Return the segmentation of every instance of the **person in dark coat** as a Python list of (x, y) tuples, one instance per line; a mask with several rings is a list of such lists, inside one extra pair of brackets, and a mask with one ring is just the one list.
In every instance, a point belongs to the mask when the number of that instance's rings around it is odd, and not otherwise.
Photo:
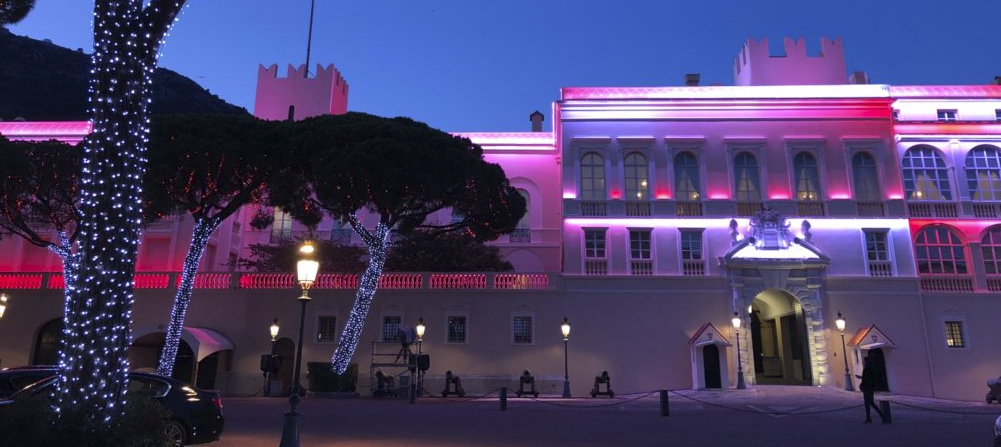
[(864, 404), (866, 416), (864, 423), (872, 423), (871, 416), (870, 407), (875, 410), (880, 417), (881, 421), (885, 424), (886, 420), (884, 415), (879, 408), (875, 405), (874, 398), (874, 394), (878, 380), (870, 359), (867, 355), (864, 359), (863, 371), (861, 376), (855, 375), (862, 380), (859, 387), (864, 397)]

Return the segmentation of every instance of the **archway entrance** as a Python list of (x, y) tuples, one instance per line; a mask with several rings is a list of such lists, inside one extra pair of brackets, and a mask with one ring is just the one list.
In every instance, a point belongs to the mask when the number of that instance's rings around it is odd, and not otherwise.
[(757, 384), (811, 385), (813, 381), (806, 319), (802, 307), (795, 297), (784, 291), (776, 289), (768, 289), (756, 295), (751, 305), (750, 322), (753, 366)]
[(51, 320), (41, 327), (36, 337), (34, 350), (31, 361), (32, 365), (59, 365), (59, 351), (63, 336), (63, 320), (60, 318)]
[(705, 381), (705, 388), (710, 388), (717, 389), (722, 387), (719, 348), (714, 344), (703, 346), (703, 366)]

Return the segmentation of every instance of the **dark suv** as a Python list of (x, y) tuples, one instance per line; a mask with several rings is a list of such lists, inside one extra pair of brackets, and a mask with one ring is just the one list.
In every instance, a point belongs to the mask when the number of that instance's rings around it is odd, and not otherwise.
[[(224, 427), (224, 421), (221, 399), (217, 391), (201, 390), (171, 378), (146, 373), (130, 372), (128, 390), (155, 399), (160, 402), (170, 415), (167, 433), (170, 439), (172, 447), (212, 442), (219, 439)], [(28, 386), (6, 399), (0, 401), (0, 410), (8, 406), (13, 406), (26, 399), (43, 394), (50, 395), (55, 385), (55, 369), (50, 367), (48, 376)]]

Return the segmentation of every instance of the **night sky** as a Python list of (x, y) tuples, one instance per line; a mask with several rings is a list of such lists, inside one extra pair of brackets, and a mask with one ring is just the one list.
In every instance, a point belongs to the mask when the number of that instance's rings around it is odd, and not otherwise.
[[(922, 1), (904, 0), (775, 1), (721, 0), (680, 1), (516, 0), (379, 0), (351, 1), (317, 0), (312, 62), (334, 63), (350, 83), (349, 109), (388, 116), (406, 115), (447, 131), (528, 131), (528, 114), (537, 109), (548, 115), (561, 86), (608, 86), (681, 85), (685, 72), (701, 73), (703, 83), (732, 84), (732, 60), (747, 37), (769, 37), (774, 51), (780, 49), (782, 36), (803, 36), (814, 53), (822, 36), (844, 38), (848, 71), (865, 70), (874, 83), (907, 84), (985, 84), (1001, 73), (1001, 0)], [(185, 74), (231, 103), (252, 109), (258, 63), (278, 63), (282, 74), (286, 63), (304, 63), (310, 0), (191, 0), (164, 46), (160, 65)], [(34, 12), (24, 22), (10, 28), (15, 33), (90, 52), (92, 0), (39, 0)]]

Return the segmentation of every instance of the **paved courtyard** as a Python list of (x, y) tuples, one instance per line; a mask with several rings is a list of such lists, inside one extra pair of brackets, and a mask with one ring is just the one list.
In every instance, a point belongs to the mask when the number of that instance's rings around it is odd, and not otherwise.
[[(670, 395), (670, 417), (660, 416), (658, 395), (632, 395), (614, 399), (510, 399), (507, 412), (501, 412), (496, 395), (481, 399), (445, 399), (425, 397), (413, 405), (404, 400), (305, 398), (302, 404), (302, 443), (303, 447), (330, 446), (659, 446), (838, 446), (991, 446), (993, 421), (1001, 412), (1001, 406), (896, 396), (892, 396), (893, 425), (880, 425), (876, 414), (872, 425), (863, 424), (862, 395), (824, 388), (760, 386), (744, 391), (704, 392), (682, 391)], [(283, 413), (287, 407), (287, 399), (249, 398), (224, 399), (227, 427), (223, 439), (209, 445), (213, 447), (274, 447), (279, 445)]]

